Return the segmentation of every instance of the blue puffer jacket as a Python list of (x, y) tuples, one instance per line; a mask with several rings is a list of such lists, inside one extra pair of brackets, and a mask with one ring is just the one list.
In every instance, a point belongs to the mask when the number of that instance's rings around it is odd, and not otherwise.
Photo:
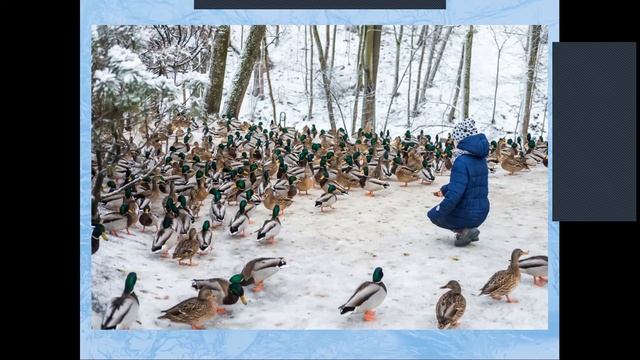
[(457, 147), (470, 153), (461, 155), (455, 160), (451, 173), (450, 182), (441, 188), (444, 198), (440, 204), (428, 212), (429, 219), (437, 225), (444, 228), (455, 230), (477, 227), (484, 222), (489, 212), (490, 206), (488, 198), (488, 170), (486, 161), (489, 151), (489, 142), (484, 134), (477, 134), (464, 138)]

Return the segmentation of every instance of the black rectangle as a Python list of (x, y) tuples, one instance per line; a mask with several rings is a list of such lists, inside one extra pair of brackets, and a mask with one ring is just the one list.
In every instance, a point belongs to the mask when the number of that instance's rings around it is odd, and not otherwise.
[(404, 0), (400, 1), (378, 0), (308, 0), (304, 1), (296, 0), (194, 0), (194, 9), (255, 9), (289, 9), (293, 10), (302, 9), (325, 9), (329, 10), (334, 9), (427, 9), (442, 10), (446, 9), (446, 0)]
[(552, 217), (554, 221), (635, 221), (637, 217), (636, 208), (636, 125), (636, 43), (579, 42), (553, 43), (553, 119), (552, 153), (553, 179), (553, 208)]

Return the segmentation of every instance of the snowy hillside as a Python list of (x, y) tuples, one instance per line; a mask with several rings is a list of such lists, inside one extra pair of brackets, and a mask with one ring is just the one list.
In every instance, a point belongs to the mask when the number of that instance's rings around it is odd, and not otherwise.
[[(245, 288), (249, 303), (245, 306), (240, 303), (227, 307), (232, 313), (217, 316), (204, 324), (210, 328), (282, 329), (337, 329), (348, 328), (403, 329), (436, 328), (435, 303), (444, 290), (438, 289), (452, 279), (459, 280), (468, 305), (460, 325), (461, 329), (543, 329), (547, 327), (547, 289), (533, 286), (531, 277), (523, 273), (521, 285), (511, 294), (520, 302), (513, 304), (475, 296), (493, 273), (507, 267), (513, 248), (529, 250), (531, 255), (547, 255), (547, 169), (539, 165), (532, 172), (508, 176), (503, 170), (489, 176), (491, 209), (488, 220), (481, 226), (480, 241), (464, 248), (453, 248), (453, 234), (430, 223), (426, 216), (428, 209), (440, 202), (431, 193), (449, 180), (447, 176), (440, 177), (430, 186), (413, 183), (406, 189), (393, 180), (390, 188), (370, 199), (361, 189), (336, 202), (335, 209), (321, 214), (313, 202), (322, 192), (318, 189), (311, 190), (309, 196), (299, 195), (286, 213), (278, 243), (274, 245), (257, 244), (254, 233), (271, 212), (259, 205), (246, 238), (233, 238), (219, 227), (214, 234), (214, 249), (211, 254), (194, 258), (197, 266), (179, 266), (175, 260), (164, 259), (150, 253), (152, 234), (149, 229), (144, 234), (139, 227), (129, 236), (122, 232), (122, 237), (101, 242), (100, 249), (92, 258), (93, 328), (99, 328), (104, 305), (109, 298), (121, 294), (127, 272), (134, 271), (139, 275), (135, 290), (140, 300), (140, 323), (133, 328), (156, 329), (188, 329), (189, 325), (180, 325), (157, 319), (164, 310), (197, 293), (191, 286), (192, 278), (228, 277), (241, 271), (245, 263), (257, 257), (283, 256), (289, 265), (265, 281), (265, 289), (257, 294)], [(363, 322), (361, 315), (341, 316), (337, 308), (346, 301), (362, 281), (370, 281), (375, 266), (382, 266), (389, 295), (377, 310), (377, 322)], [(209, 198), (200, 214), (209, 214)], [(206, 217), (202, 217), (194, 223), (198, 229)], [(238, 207), (230, 207), (227, 211), (235, 212)]]
[[(491, 29), (487, 26), (478, 26), (474, 35), (470, 83), (470, 116), (475, 119), (480, 131), (485, 131), (490, 140), (515, 131), (526, 82), (526, 61), (524, 48), (526, 41), (527, 26), (494, 27), (499, 43), (507, 39), (501, 55), (499, 86), (497, 96), (495, 127), (491, 125), (491, 119), (496, 71), (497, 49)], [(307, 121), (308, 97), (305, 93), (305, 35), (304, 26), (281, 26), (279, 46), (269, 45), (269, 55), (274, 64), (270, 74), (278, 113), (285, 111), (288, 125), (300, 127), (314, 122), (321, 128), (328, 128), (326, 106), (317, 56), (314, 51), (314, 100), (312, 121)], [(427, 102), (419, 107), (420, 114), (411, 120), (411, 129), (424, 129), (429, 134), (448, 133), (450, 125), (446, 119), (454, 92), (457, 69), (465, 36), (468, 26), (457, 26), (452, 32), (434, 80), (434, 86), (427, 90)], [(351, 127), (357, 64), (358, 34), (343, 26), (338, 26), (332, 87), (332, 91), (338, 100), (347, 128)], [(383, 26), (377, 86), (376, 109), (377, 132), (382, 130), (393, 91), (396, 43), (392, 26)], [(548, 48), (545, 43), (541, 48), (530, 127), (533, 136), (539, 136), (543, 125), (547, 133), (546, 109)], [(388, 124), (392, 136), (403, 134), (407, 127), (407, 91), (409, 75), (408, 69), (390, 109)], [(241, 119), (250, 119), (254, 110), (254, 119), (262, 118), (271, 119), (272, 110), (267, 88), (263, 101), (251, 96), (252, 80), (241, 111)], [(404, 72), (411, 57), (411, 26), (405, 26), (400, 61), (400, 77)], [(224, 103), (234, 73), (239, 64), (240, 56), (229, 50), (225, 83)], [(412, 65), (411, 104), (413, 108), (420, 52), (415, 52)], [(249, 26), (244, 26), (243, 35), (240, 26), (231, 26), (232, 45), (239, 50), (242, 35), (246, 38)], [(343, 127), (340, 112), (334, 104), (337, 127)], [(425, 72), (430, 44), (428, 41), (421, 78)], [(415, 48), (421, 27), (416, 25), (413, 43)], [(269, 26), (267, 35), (271, 40), (275, 35), (275, 27)], [(318, 26), (320, 37), (324, 43), (325, 26)], [(356, 127), (360, 127), (360, 113)], [(360, 100), (359, 113), (363, 104)]]

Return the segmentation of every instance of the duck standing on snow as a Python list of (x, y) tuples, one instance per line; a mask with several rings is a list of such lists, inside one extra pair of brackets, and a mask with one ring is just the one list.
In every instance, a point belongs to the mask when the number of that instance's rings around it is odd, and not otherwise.
[(117, 231), (126, 229), (127, 233), (130, 234), (129, 230), (129, 226), (136, 222), (138, 217), (136, 208), (135, 201), (131, 200), (126, 204), (122, 204), (117, 212), (112, 212), (108, 213), (101, 217), (102, 223), (106, 230), (117, 237), (119, 237)]
[[(248, 302), (244, 293), (244, 289), (241, 284), (244, 278), (241, 274), (236, 274), (229, 279), (228, 281), (222, 278), (200, 279), (194, 279), (192, 282), (192, 287), (197, 290), (201, 290), (203, 288), (209, 288), (220, 294), (215, 298), (222, 299), (221, 303), (217, 304), (230, 305), (236, 304), (239, 299), (246, 306)], [(225, 307), (218, 306), (217, 313), (221, 314), (226, 312)]]
[(211, 206), (210, 210), (214, 228), (223, 224), (226, 214), (226, 207), (223, 201), (221, 201), (222, 193), (217, 189), (212, 189), (211, 192), (214, 196)]
[(185, 259), (189, 259), (189, 266), (196, 265), (198, 264), (192, 263), (192, 258), (197, 252), (200, 244), (197, 238), (197, 230), (193, 227), (185, 238), (183, 235), (183, 239), (177, 244), (173, 254), (173, 259), (178, 259), (178, 265), (187, 265), (182, 263)]
[(138, 316), (139, 306), (139, 301), (133, 289), (137, 280), (137, 275), (134, 271), (127, 275), (125, 282), (125, 288), (121, 296), (111, 299), (108, 304), (101, 323), (101, 329), (106, 330), (117, 329), (115, 328), (120, 325), (120, 329), (129, 329), (131, 325), (135, 322)]
[(241, 273), (243, 277), (241, 284), (243, 286), (247, 286), (252, 284), (256, 285), (251, 290), (255, 292), (258, 292), (264, 289), (264, 280), (272, 276), (282, 268), (286, 267), (287, 264), (283, 257), (264, 257), (252, 260), (246, 264)]
[(435, 176), (432, 169), (431, 165), (427, 159), (422, 160), (422, 168), (419, 174), (418, 175), (421, 180), (422, 183), (425, 184), (429, 185), (430, 184), (435, 180)]
[(364, 176), (361, 176), (359, 182), (360, 186), (365, 190), (369, 192), (365, 195), (373, 197), (374, 196), (374, 192), (382, 190), (387, 188), (391, 185), (389, 183), (369, 176), (368, 167), (364, 166)]
[(179, 234), (187, 234), (192, 224), (195, 220), (193, 216), (192, 212), (187, 205), (186, 197), (183, 195), (181, 195), (177, 198), (180, 205), (178, 209), (178, 216), (176, 220), (176, 229)]
[(512, 253), (509, 267), (505, 270), (502, 270), (495, 273), (483, 287), (479, 295), (490, 295), (494, 300), (499, 300), (505, 295), (508, 303), (515, 303), (518, 301), (510, 299), (509, 294), (519, 285), (520, 277), (519, 258), (523, 255), (529, 254), (520, 249), (515, 249)]
[(386, 285), (382, 282), (383, 274), (382, 268), (378, 267), (374, 271), (372, 281), (368, 281), (361, 284), (347, 302), (339, 307), (340, 314), (364, 312), (364, 321), (375, 321), (375, 309), (385, 300), (387, 293)]
[(438, 301), (436, 307), (436, 315), (439, 329), (445, 329), (457, 326), (459, 320), (465, 312), (466, 306), (466, 301), (464, 297), (461, 293), (461, 288), (459, 282), (452, 280), (440, 288), (443, 289), (449, 288), (450, 290), (442, 295)]
[(233, 236), (238, 235), (245, 236), (245, 230), (249, 224), (249, 218), (245, 212), (247, 204), (246, 200), (241, 200), (239, 208), (230, 225), (229, 229), (229, 233)]
[(171, 216), (167, 215), (164, 219), (162, 224), (162, 228), (156, 234), (152, 246), (151, 251), (155, 253), (160, 250), (162, 250), (161, 257), (170, 257), (168, 252), (172, 247), (176, 245), (177, 241), (178, 234), (174, 231), (173, 226), (173, 220)]
[(140, 215), (138, 220), (142, 226), (143, 224), (143, 228), (142, 232), (145, 232), (146, 227), (152, 226), (156, 226), (156, 231), (158, 231), (158, 219), (151, 211), (150, 206), (146, 206), (145, 208), (144, 206), (143, 214)]
[(197, 237), (199, 243), (200, 249), (203, 252), (211, 251), (213, 249), (212, 238), (213, 234), (210, 228), (210, 223), (207, 219), (203, 224), (201, 231), (198, 232)]
[(547, 278), (548, 274), (548, 257), (543, 255), (538, 256), (534, 256), (527, 258), (519, 260), (519, 267), (520, 271), (532, 276), (534, 280), (534, 285), (539, 286), (543, 286), (548, 282)]
[(322, 213), (325, 207), (329, 207), (333, 209), (333, 205), (337, 200), (337, 196), (333, 192), (337, 189), (336, 188), (332, 183), (328, 188), (326, 193), (325, 193), (318, 198), (315, 202), (315, 207), (320, 207)]
[(192, 329), (206, 329), (201, 323), (215, 316), (217, 312), (217, 307), (218, 301), (213, 290), (207, 287), (200, 289), (198, 296), (187, 299), (168, 309), (161, 311), (165, 314), (157, 318), (160, 319), (168, 319), (173, 322), (184, 323), (191, 325)]
[(104, 241), (108, 240), (108, 238), (105, 231), (106, 231), (104, 225), (100, 224), (96, 224), (93, 229), (91, 239), (91, 244), (92, 254), (93, 254), (98, 251), (99, 247), (99, 241), (100, 241), (99, 237), (102, 237)]
[(269, 241), (269, 243), (274, 244), (276, 241), (275, 236), (278, 235), (281, 229), (281, 223), (278, 217), (280, 209), (279, 205), (275, 205), (273, 211), (271, 219), (265, 220), (262, 226), (258, 231), (257, 237), (257, 241), (262, 241), (260, 240), (265, 239)]

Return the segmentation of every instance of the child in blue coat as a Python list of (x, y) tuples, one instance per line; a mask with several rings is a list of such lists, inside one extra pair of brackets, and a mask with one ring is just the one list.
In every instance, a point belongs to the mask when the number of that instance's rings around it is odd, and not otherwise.
[(465, 246), (474, 241), (478, 241), (480, 232), (477, 228), (484, 222), (489, 212), (490, 206), (488, 198), (488, 170), (486, 159), (489, 153), (489, 142), (484, 134), (478, 134), (474, 120), (466, 119), (456, 124), (452, 136), (457, 145), (452, 157), (453, 164), (449, 183), (441, 187), (440, 191), (433, 194), (444, 198), (441, 203), (428, 212), (429, 219), (437, 226), (451, 230), (456, 233), (455, 246)]

